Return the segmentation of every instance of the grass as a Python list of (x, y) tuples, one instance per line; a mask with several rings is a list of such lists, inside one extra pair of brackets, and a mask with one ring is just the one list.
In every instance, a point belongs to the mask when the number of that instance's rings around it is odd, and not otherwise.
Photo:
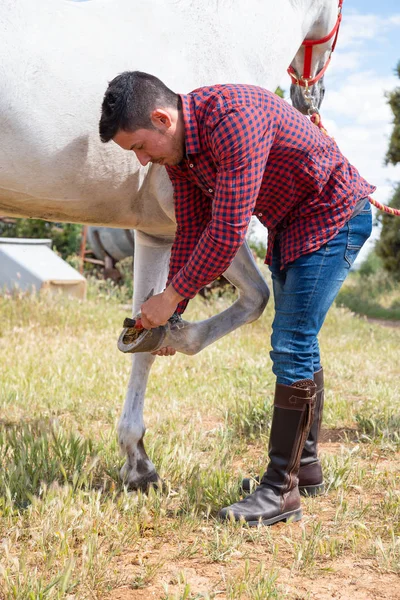
[[(272, 305), (261, 319), (213, 345), (195, 357), (177, 356), (156, 361), (148, 387), (145, 417), (147, 426), (146, 447), (165, 482), (165, 493), (129, 494), (119, 482), (120, 456), (115, 432), (129, 374), (129, 358), (116, 351), (116, 340), (126, 313), (117, 294), (104, 287), (101, 294), (92, 293), (86, 303), (46, 297), (28, 298), (21, 296), (0, 298), (0, 600), (165, 599), (310, 600), (318, 590), (353, 597), (352, 580), (362, 581), (366, 598), (398, 598), (400, 563), (399, 407), (398, 356), (400, 329), (388, 329), (354, 317), (348, 309), (333, 307), (320, 337), (327, 382), (324, 439), (322, 458), (328, 491), (324, 497), (303, 499), (304, 518), (301, 523), (249, 530), (236, 524), (221, 524), (215, 519), (218, 508), (238, 500), (241, 476), (261, 473), (265, 467), (274, 380), (268, 355)], [(229, 300), (221, 296), (208, 305), (199, 300), (190, 303), (189, 319), (203, 318), (223, 308)]]
[(384, 270), (377, 270), (379, 271), (366, 275), (356, 272), (352, 272), (339, 293), (337, 300), (337, 304), (346, 307), (357, 314), (373, 318), (389, 320), (400, 320), (400, 284), (395, 282)]

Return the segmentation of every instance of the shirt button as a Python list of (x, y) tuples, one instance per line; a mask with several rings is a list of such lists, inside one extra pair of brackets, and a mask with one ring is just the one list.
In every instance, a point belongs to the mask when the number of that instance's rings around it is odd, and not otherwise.
[(259, 213), (258, 214), (259, 217), (263, 216), (263, 213), (261, 212)]
[(213, 189), (211, 188), (209, 188), (208, 191), (209, 193), (213, 193)]
[(190, 168), (193, 168), (194, 166), (191, 162), (189, 165)]

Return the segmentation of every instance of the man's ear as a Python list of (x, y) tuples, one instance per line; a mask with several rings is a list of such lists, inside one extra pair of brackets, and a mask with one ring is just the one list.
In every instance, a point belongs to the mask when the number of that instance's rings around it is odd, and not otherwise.
[(161, 109), (154, 109), (151, 114), (151, 121), (154, 127), (163, 133), (171, 127), (172, 123), (172, 119), (170, 114), (167, 110)]

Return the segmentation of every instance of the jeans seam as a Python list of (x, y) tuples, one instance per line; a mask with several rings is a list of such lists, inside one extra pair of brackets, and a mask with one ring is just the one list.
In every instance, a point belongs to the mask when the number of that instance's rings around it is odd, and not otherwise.
[[(315, 279), (315, 284), (312, 291), (309, 295), (309, 299), (307, 304), (303, 311), (299, 321), (299, 326), (302, 326), (305, 322), (305, 315), (310, 305), (311, 299), (320, 280), (321, 271), (323, 266), (325, 262), (326, 255), (325, 252), (319, 268), (318, 275)], [(294, 332), (291, 338), (289, 348), (289, 353), (291, 362), (290, 367), (293, 372), (294, 370), (293, 353), (293, 343), (297, 332)], [(313, 362), (313, 357), (311, 353), (311, 359)], [(314, 336), (317, 337), (318, 333)], [(311, 366), (313, 369), (313, 364)]]

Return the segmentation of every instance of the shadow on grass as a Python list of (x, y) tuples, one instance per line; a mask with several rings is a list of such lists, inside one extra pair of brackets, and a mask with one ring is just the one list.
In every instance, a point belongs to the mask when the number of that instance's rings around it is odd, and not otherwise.
[(319, 441), (321, 443), (336, 443), (357, 442), (359, 438), (359, 430), (355, 428), (344, 427), (340, 428), (329, 428), (331, 429), (322, 428), (321, 431)]
[(53, 483), (70, 484), (74, 490), (85, 488), (107, 490), (115, 490), (116, 485), (119, 485), (117, 464), (120, 460), (117, 448), (107, 448), (104, 443), (96, 444), (92, 439), (86, 439), (72, 432), (66, 432), (51, 420), (39, 420), (15, 423), (4, 421), (0, 422), (0, 501), (7, 501), (16, 509), (24, 509), (31, 503), (34, 496), (40, 496), (44, 484), (47, 486)]
[(380, 445), (390, 447), (394, 450), (400, 449), (400, 412), (388, 412), (386, 415), (384, 410), (378, 413), (374, 412), (364, 414), (360, 413), (356, 415), (356, 420), (361, 432), (361, 441), (372, 443), (377, 443)]

